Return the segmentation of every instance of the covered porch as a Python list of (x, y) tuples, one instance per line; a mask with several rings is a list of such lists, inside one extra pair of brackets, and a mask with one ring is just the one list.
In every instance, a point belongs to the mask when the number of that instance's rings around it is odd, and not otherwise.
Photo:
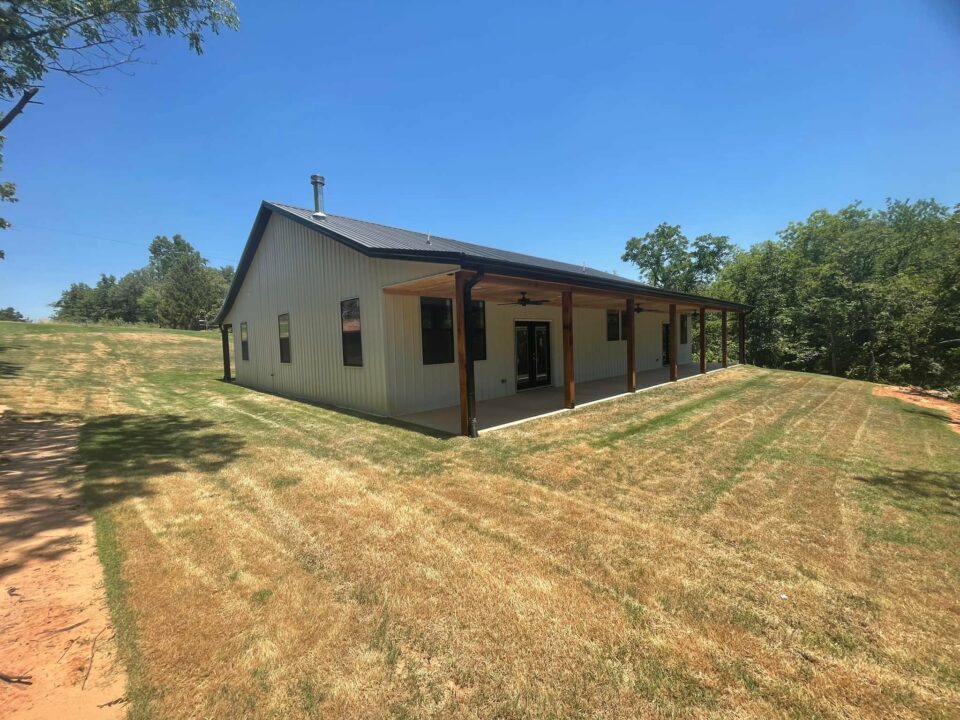
[[(477, 402), (477, 415), (478, 433), (484, 433), (567, 411), (564, 401), (564, 388), (551, 386), (533, 389), (502, 397)], [(625, 375), (578, 383), (577, 388), (577, 407), (582, 407), (650, 389), (670, 382), (670, 370), (668, 366), (651, 370), (639, 371), (636, 375), (636, 390), (628, 393)], [(460, 407), (455, 405), (439, 409), (398, 416), (398, 420), (452, 434), (460, 434)], [(699, 363), (687, 363), (678, 366), (678, 380), (693, 378), (700, 374)], [(722, 363), (707, 363), (707, 373), (722, 369)]]
[[(722, 360), (716, 367), (727, 366), (727, 312), (736, 317), (741, 362), (744, 343), (742, 305), (672, 292), (617, 279), (585, 277), (560, 281), (544, 278), (545, 272), (522, 271), (490, 261), (481, 267), (462, 268), (383, 287), (386, 295), (452, 299), (459, 403), (428, 410), (411, 410), (394, 414), (395, 418), (438, 430), (476, 437), (479, 432), (621, 395), (707, 372), (705, 335), (707, 311), (719, 312), (722, 319)], [(485, 385), (478, 399), (474, 350), (466, 339), (474, 336), (472, 307), (476, 301), (502, 306), (535, 307), (542, 316), (533, 323), (516, 316), (513, 326), (531, 325), (529, 335), (524, 327), (516, 327), (516, 341), (509, 349), (501, 344), (498, 357), (514, 356), (512, 376), (498, 380), (506, 393)], [(652, 369), (648, 353), (638, 369), (638, 318), (663, 317), (663, 347)], [(616, 346), (575, 327), (575, 307), (581, 321), (587, 313), (609, 323), (606, 340), (621, 340)], [(698, 363), (690, 363), (689, 351), (681, 360), (679, 353), (682, 318), (684, 337), (699, 320)], [(529, 388), (528, 373), (539, 372), (538, 357), (551, 354), (551, 333), (557, 342), (557, 360), (543, 362), (544, 387)], [(621, 346), (618, 368), (610, 367), (610, 350)], [(533, 337), (546, 349), (538, 355)], [(608, 371), (610, 376), (597, 379), (599, 369)], [(656, 323), (657, 337), (651, 340), (658, 344), (660, 323)], [(542, 326), (543, 334), (532, 334)], [(485, 349), (479, 360), (487, 360)], [(529, 365), (522, 362), (529, 353)]]

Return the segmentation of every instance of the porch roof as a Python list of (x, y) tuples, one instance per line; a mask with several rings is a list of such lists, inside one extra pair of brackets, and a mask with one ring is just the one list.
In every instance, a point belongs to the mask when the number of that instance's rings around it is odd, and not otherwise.
[[(710, 309), (724, 309), (711, 302), (696, 302), (690, 299), (673, 299), (637, 291), (630, 292), (598, 289), (587, 285), (531, 279), (518, 272), (514, 275), (493, 274), (485, 272), (470, 292), (472, 299), (501, 304), (515, 304), (522, 293), (536, 304), (546, 303), (550, 307), (561, 308), (561, 296), (564, 291), (571, 291), (573, 306), (600, 309), (623, 309), (626, 298), (634, 298), (638, 311), (659, 312), (668, 312), (670, 304), (676, 304), (678, 313), (694, 312), (702, 305)], [(454, 271), (447, 271), (386, 286), (382, 289), (386, 294), (452, 298), (456, 296)]]

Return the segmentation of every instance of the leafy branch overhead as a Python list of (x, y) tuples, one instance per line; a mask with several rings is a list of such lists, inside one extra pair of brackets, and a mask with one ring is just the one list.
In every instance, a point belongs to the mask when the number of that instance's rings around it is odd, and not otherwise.
[(9, 101), (38, 84), (48, 72), (60, 72), (83, 80), (104, 70), (123, 66), (137, 61), (145, 35), (183, 37), (193, 52), (203, 53), (203, 36), (208, 32), (216, 34), (223, 28), (236, 29), (239, 23), (233, 3), (228, 0), (27, 0), (0, 5), (0, 99)]
[[(50, 72), (62, 73), (89, 85), (92, 77), (105, 70), (124, 67), (138, 61), (145, 36), (178, 36), (184, 39), (192, 51), (202, 55), (205, 33), (217, 34), (224, 28), (235, 30), (240, 26), (235, 7), (231, 0), (24, 0), (0, 3), (0, 102), (14, 102), (12, 106), (0, 115), (0, 134), (33, 102), (43, 78)], [(0, 185), (0, 202), (16, 202), (15, 185), (6, 181)], [(0, 217), (0, 230), (10, 224)]]

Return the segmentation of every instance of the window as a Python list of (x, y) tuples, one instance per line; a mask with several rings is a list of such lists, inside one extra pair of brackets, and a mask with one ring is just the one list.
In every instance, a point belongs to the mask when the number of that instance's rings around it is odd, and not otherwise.
[(450, 363), (454, 362), (454, 344), (452, 300), (443, 298), (420, 297), (421, 313), (422, 356), (424, 365)]
[(240, 334), (241, 354), (242, 360), (249, 361), (249, 352), (248, 333), (247, 322), (242, 322), (240, 326)]
[(279, 331), (279, 337), (280, 363), (290, 364), (291, 360), (290, 337), (290, 327), (289, 314), (283, 314), (278, 317)]
[(616, 341), (620, 340), (620, 323), (619, 312), (615, 310), (607, 310), (607, 341)]
[(359, 298), (354, 299), (344, 300), (340, 304), (343, 358), (344, 366), (362, 367), (362, 356), (361, 326)]
[(485, 302), (480, 300), (473, 300), (471, 307), (471, 355), (474, 360), (486, 360), (485, 314)]
[(680, 316), (680, 338), (679, 340), (680, 344), (688, 344), (688, 316), (684, 314)]

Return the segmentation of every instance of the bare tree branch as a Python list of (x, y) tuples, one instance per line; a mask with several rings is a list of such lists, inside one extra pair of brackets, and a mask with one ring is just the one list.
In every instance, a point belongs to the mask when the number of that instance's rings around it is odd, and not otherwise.
[(26, 106), (40, 89), (35, 87), (27, 89), (12, 109), (0, 119), (0, 133), (2, 133), (11, 122), (23, 111)]

